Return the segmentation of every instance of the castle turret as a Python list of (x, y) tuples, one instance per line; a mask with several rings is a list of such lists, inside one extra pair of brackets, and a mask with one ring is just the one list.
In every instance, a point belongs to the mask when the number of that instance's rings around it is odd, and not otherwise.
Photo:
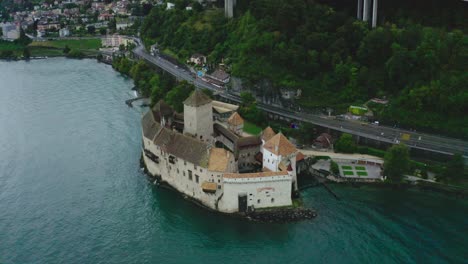
[(184, 102), (184, 134), (188, 134), (202, 141), (207, 142), (212, 142), (213, 127), (212, 100), (205, 94), (199, 90), (195, 90)]

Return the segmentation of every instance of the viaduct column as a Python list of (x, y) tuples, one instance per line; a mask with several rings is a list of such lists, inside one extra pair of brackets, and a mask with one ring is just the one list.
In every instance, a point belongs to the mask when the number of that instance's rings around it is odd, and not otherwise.
[(363, 0), (358, 0), (357, 13), (357, 19), (362, 20), (362, 14), (363, 10), (362, 3), (363, 5)]
[(372, 0), (364, 0), (364, 4), (363, 17), (363, 21), (368, 21), (369, 19), (369, 13), (370, 1)]
[(377, 24), (377, 16), (378, 4), (378, 0), (373, 0), (373, 6), (372, 23), (372, 28), (375, 28)]

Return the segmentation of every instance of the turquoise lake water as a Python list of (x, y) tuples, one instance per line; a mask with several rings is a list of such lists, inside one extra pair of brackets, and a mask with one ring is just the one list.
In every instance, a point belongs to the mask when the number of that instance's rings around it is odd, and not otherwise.
[(59, 58), (46, 60), (10, 62), (0, 61), (0, 263), (468, 263), (468, 202), (434, 193), (425, 193), (414, 190), (400, 191), (370, 188), (357, 188), (334, 185), (330, 187), (343, 199), (338, 201), (322, 188), (312, 188), (302, 193), (307, 206), (317, 209), (319, 215), (315, 220), (286, 224), (270, 224), (252, 223), (215, 214), (195, 206), (175, 193), (151, 185), (139, 169), (141, 138), (139, 120), (142, 111), (140, 107), (128, 108), (123, 101), (133, 97), (132, 82), (116, 73), (110, 66), (97, 63), (93, 60), (72, 60)]

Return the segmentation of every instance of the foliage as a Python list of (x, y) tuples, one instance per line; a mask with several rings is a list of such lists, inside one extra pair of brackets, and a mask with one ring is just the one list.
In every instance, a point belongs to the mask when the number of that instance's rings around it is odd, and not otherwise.
[(340, 174), (339, 173), (339, 166), (335, 161), (331, 160), (330, 167), (331, 172), (336, 175)]
[(336, 152), (349, 153), (355, 153), (357, 149), (356, 145), (353, 140), (352, 135), (345, 133), (343, 133), (340, 137), (338, 141), (334, 144), (334, 148)]
[[(427, 27), (407, 21), (401, 27), (388, 23), (372, 30), (364, 23), (326, 6), (304, 0), (256, 0), (248, 2), (235, 19), (226, 20), (220, 10), (211, 10), (187, 12), (183, 9), (165, 10), (164, 6), (154, 7), (143, 22), (141, 31), (144, 42), (148, 46), (157, 42), (163, 50), (172, 50), (179, 59), (187, 59), (192, 53), (202, 53), (208, 56), (211, 65), (223, 61), (229, 65), (231, 74), (242, 78), (246, 89), (255, 90), (257, 95), (275, 97), (282, 88), (302, 90), (301, 104), (305, 107), (331, 107), (342, 109), (351, 104), (361, 104), (374, 97), (385, 96), (390, 99), (390, 105), (375, 112), (380, 121), (386, 124), (442, 132), (457, 136), (468, 137), (468, 118), (465, 114), (468, 110), (468, 93), (464, 87), (468, 80), (467, 64), (468, 58), (468, 37), (461, 31)], [(182, 1), (178, 6), (186, 5)]]
[(70, 51), (67, 55), (68, 58), (73, 58), (80, 59), (85, 57), (84, 53), (82, 51), (76, 50), (70, 50)]
[(437, 180), (458, 182), (464, 178), (465, 174), (465, 167), (463, 159), (463, 156), (460, 154), (455, 154), (447, 163), (445, 168), (442, 174)]
[(82, 39), (78, 40), (68, 39), (66, 40), (55, 40), (47, 41), (33, 42), (28, 46), (33, 47), (48, 47), (52, 48), (63, 49), (68, 46), (70, 49), (89, 50), (96, 50), (100, 48), (101, 46), (101, 40), (99, 39)]
[(174, 110), (178, 112), (183, 112), (183, 103), (186, 98), (190, 96), (191, 92), (194, 91), (195, 87), (184, 80), (170, 90), (166, 95), (164, 101), (174, 108)]
[(403, 144), (397, 144), (399, 145), (394, 145), (388, 149), (384, 159), (384, 175), (387, 176), (389, 181), (394, 182), (401, 182), (404, 174), (408, 172), (409, 168), (410, 159), (409, 158), (409, 151), (407, 146)]
[(68, 54), (70, 51), (71, 50), (68, 46), (67, 44), (63, 50), (63, 53), (66, 54)]
[(262, 128), (258, 126), (253, 123), (246, 120), (245, 119), (243, 127), (243, 131), (252, 135), (258, 135), (262, 132)]

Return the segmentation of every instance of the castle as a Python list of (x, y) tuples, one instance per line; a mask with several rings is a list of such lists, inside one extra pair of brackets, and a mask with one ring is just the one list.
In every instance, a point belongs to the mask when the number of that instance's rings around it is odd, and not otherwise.
[[(227, 213), (245, 212), (261, 208), (292, 206), (292, 194), (297, 190), (297, 165), (304, 157), (282, 133), (276, 134), (269, 126), (258, 136), (247, 135), (243, 131), (243, 119), (236, 111), (230, 112), (225, 103), (213, 101), (201, 91), (195, 90), (184, 102), (184, 114), (176, 113), (171, 107), (161, 100), (142, 117), (143, 160), (149, 173), (161, 182), (169, 185), (181, 193), (216, 211)], [(224, 113), (230, 113), (229, 118), (222, 118)]]

